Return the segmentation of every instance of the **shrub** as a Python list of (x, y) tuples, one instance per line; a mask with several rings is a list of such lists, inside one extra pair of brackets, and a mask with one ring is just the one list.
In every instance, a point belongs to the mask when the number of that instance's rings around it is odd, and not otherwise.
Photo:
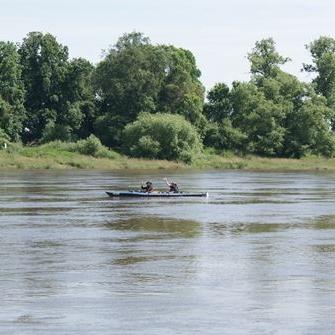
[(58, 140), (63, 141), (70, 141), (71, 139), (72, 130), (70, 126), (63, 125), (57, 124), (52, 121), (51, 121), (46, 124), (46, 125), (43, 131), (42, 137), (41, 140), (42, 143), (46, 143), (52, 141)]
[(155, 114), (141, 113), (136, 121), (126, 126), (123, 133), (123, 147), (125, 152), (136, 157), (141, 157), (174, 160), (180, 160), (186, 162), (190, 162), (194, 157), (202, 148), (200, 137), (195, 128), (183, 117), (179, 115), (165, 114), (161, 113)]
[(246, 134), (245, 134), (238, 128), (233, 127), (231, 122), (229, 119), (225, 119), (219, 123), (208, 123), (204, 139), (204, 144), (218, 149), (225, 150), (233, 150), (237, 152), (243, 152), (248, 139)]
[(102, 115), (104, 116), (100, 116), (95, 120), (94, 125), (94, 132), (102, 142), (103, 144), (108, 146), (110, 147), (121, 144), (120, 143), (121, 134), (123, 127), (123, 126), (120, 122), (120, 118), (116, 117), (112, 117), (109, 115)]
[(139, 139), (139, 140), (137, 144), (133, 149), (134, 156), (135, 155), (140, 156), (142, 155), (149, 158), (156, 158), (159, 153), (161, 149), (160, 143), (152, 138), (151, 136), (144, 136)]
[(3, 148), (5, 143), (7, 143), (8, 145), (9, 141), (9, 137), (1, 127), (0, 130), (0, 149)]
[(92, 134), (86, 139), (77, 141), (78, 142), (70, 143), (59, 141), (54, 141), (44, 145), (45, 149), (46, 148), (54, 149), (60, 151), (66, 151), (79, 153), (85, 155), (89, 155), (98, 158), (105, 158), (114, 159), (119, 157), (119, 154), (113, 151), (102, 145), (99, 139)]
[(78, 141), (75, 146), (77, 152), (86, 155), (96, 156), (98, 153), (103, 147), (100, 140), (95, 136), (92, 133), (87, 139)]
[(220, 126), (219, 130), (220, 136), (221, 147), (230, 150), (234, 150), (239, 152), (243, 152), (248, 139), (247, 135), (238, 128), (233, 127), (231, 122), (229, 119), (225, 119)]

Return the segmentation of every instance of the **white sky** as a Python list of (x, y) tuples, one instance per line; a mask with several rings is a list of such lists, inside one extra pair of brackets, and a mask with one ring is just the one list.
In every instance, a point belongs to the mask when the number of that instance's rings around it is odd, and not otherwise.
[(335, 10), (335, 1), (331, 0), (203, 0), (80, 0), (0, 0), (0, 40), (19, 42), (30, 31), (49, 32), (57, 37), (59, 42), (69, 47), (70, 57), (83, 57), (95, 63), (101, 60), (101, 51), (112, 46), (123, 33), (136, 30), (144, 33), (155, 44), (170, 44), (191, 50), (195, 56), (202, 75), (201, 79), (208, 90), (217, 82), (224, 82), (229, 84), (234, 80), (249, 80), (249, 67), (246, 56), (257, 40), (272, 36), (276, 42), (278, 51), (283, 55), (291, 58), (292, 62), (285, 66), (286, 70), (304, 80), (309, 81), (311, 76), (300, 72), (302, 63), (311, 61), (309, 55), (304, 46), (321, 35), (335, 36), (334, 14)]

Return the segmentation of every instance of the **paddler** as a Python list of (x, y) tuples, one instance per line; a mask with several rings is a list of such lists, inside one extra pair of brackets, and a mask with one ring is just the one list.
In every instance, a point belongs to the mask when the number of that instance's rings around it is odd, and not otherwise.
[(150, 193), (154, 191), (153, 185), (152, 182), (149, 181), (148, 180), (144, 186), (142, 181), (141, 189), (143, 192), (147, 192)]
[(177, 183), (173, 182), (169, 182), (167, 178), (164, 178), (164, 179), (166, 183), (169, 188), (169, 192), (175, 193), (179, 193), (179, 189)]

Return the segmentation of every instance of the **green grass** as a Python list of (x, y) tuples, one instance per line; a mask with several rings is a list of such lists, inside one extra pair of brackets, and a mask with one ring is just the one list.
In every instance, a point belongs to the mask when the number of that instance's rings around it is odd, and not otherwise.
[(329, 159), (322, 157), (312, 156), (299, 159), (267, 158), (252, 156), (239, 157), (231, 153), (218, 154), (209, 149), (197, 157), (190, 165), (180, 162), (174, 162), (163, 160), (156, 160), (129, 158), (102, 146), (98, 146), (92, 151), (92, 155), (82, 154), (81, 152), (86, 150), (85, 143), (71, 143), (54, 142), (40, 146), (26, 147), (18, 145), (12, 145), (6, 150), (0, 150), (0, 169), (90, 169), (111, 170), (134, 169), (138, 170), (145, 169), (234, 169), (276, 171), (335, 171), (335, 158)]
[(95, 169), (106, 170), (113, 169), (117, 170), (124, 169), (172, 169), (184, 167), (185, 165), (181, 163), (158, 160), (150, 160), (130, 158), (121, 155), (111, 150), (102, 154), (96, 154), (103, 157), (95, 157), (91, 155), (85, 155), (72, 150), (71, 144), (62, 144), (53, 142), (53, 143), (45, 145), (30, 147), (13, 146), (7, 150), (0, 150), (0, 169), (79, 169)]
[(235, 169), (258, 170), (270, 171), (274, 170), (281, 171), (315, 171), (324, 170), (335, 171), (335, 158), (329, 158), (314, 156), (305, 157), (300, 159), (284, 158), (268, 158), (251, 155), (243, 156), (239, 156), (228, 153), (219, 155), (214, 153), (210, 150), (206, 150), (201, 156), (197, 158), (193, 164), (194, 167), (203, 169), (207, 168), (222, 169)]

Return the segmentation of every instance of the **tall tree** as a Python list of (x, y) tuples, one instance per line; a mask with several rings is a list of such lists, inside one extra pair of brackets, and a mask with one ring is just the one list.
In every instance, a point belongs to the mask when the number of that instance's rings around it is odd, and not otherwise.
[(65, 104), (63, 100), (63, 94), (62, 90), (66, 72), (68, 57), (68, 48), (58, 43), (55, 37), (50, 34), (43, 34), (40, 32), (30, 32), (24, 40), (19, 49), (19, 53), (21, 57), (21, 62), (23, 69), (23, 78), (27, 92), (25, 106), (30, 116), (25, 125), (30, 129), (34, 141), (40, 138), (47, 123), (52, 122), (56, 122), (58, 114), (62, 113)]
[(233, 112), (231, 117), (233, 126), (237, 128), (247, 135), (248, 140), (245, 149), (248, 152), (265, 155), (280, 155), (283, 146), (285, 131), (283, 124), (285, 114), (280, 105), (271, 100), (266, 98), (263, 92), (253, 83), (241, 83), (235, 82), (231, 94)]
[(95, 116), (95, 97), (91, 79), (94, 67), (91, 63), (84, 59), (78, 59), (68, 60), (68, 48), (58, 43), (55, 37), (50, 34), (43, 34), (39, 32), (32, 32), (27, 35), (19, 49), (23, 71), (23, 78), (27, 91), (25, 106), (29, 114), (29, 118), (26, 123), (26, 127), (30, 129), (30, 140), (37, 140), (48, 141), (56, 139), (71, 140), (80, 137), (86, 137), (93, 132), (93, 123)]
[(194, 124), (201, 124), (203, 99), (203, 89), (198, 78), (200, 74), (196, 67), (194, 57), (189, 51), (168, 46), (154, 46), (143, 34), (134, 32), (121, 37), (114, 47), (107, 53), (104, 60), (98, 64), (94, 78), (99, 104), (100, 115), (95, 125), (99, 136), (109, 145), (120, 144), (121, 131), (127, 123), (134, 121), (141, 111), (150, 113), (163, 112), (181, 114)]
[(230, 117), (231, 111), (232, 113), (231, 102), (230, 89), (226, 84), (222, 83), (218, 83), (208, 92), (207, 97), (207, 102), (204, 106), (204, 112), (209, 121), (214, 122), (221, 122), (225, 119)]
[(242, 83), (234, 82), (231, 91), (223, 84), (217, 85), (208, 93), (208, 102), (204, 108), (211, 122), (215, 122), (210, 129), (209, 136), (204, 139), (213, 144), (213, 139), (225, 149), (241, 149), (247, 152), (265, 155), (299, 157), (311, 153), (332, 156), (334, 152), (334, 136), (330, 129), (331, 120), (335, 118), (332, 110), (326, 106), (325, 99), (317, 96), (312, 86), (301, 82), (295, 77), (281, 70), (280, 66), (289, 59), (282, 56), (276, 51), (274, 42), (271, 38), (256, 43), (255, 47), (248, 57), (250, 61), (252, 77), (250, 83)]
[(157, 50), (150, 44), (149, 39), (138, 33), (135, 32), (130, 34), (126, 34), (121, 37), (115, 45), (106, 55), (103, 61), (98, 64), (95, 72), (94, 79), (98, 99), (99, 113), (100, 114), (95, 125), (98, 134), (104, 143), (111, 145), (120, 144), (121, 131), (126, 124), (136, 119), (137, 115), (141, 112), (153, 112), (156, 108), (156, 103), (163, 76), (161, 57)]
[(291, 59), (282, 56), (276, 51), (275, 47), (275, 43), (272, 38), (268, 38), (260, 41), (257, 41), (251, 53), (248, 54), (248, 59), (251, 65), (251, 74), (254, 76), (261, 75), (259, 76), (270, 77), (275, 76), (279, 69), (279, 66), (284, 64)]
[(159, 96), (158, 107), (159, 110), (169, 113), (182, 115), (189, 121), (197, 127), (200, 132), (202, 131), (206, 123), (203, 113), (204, 95), (204, 88), (199, 79), (201, 74), (200, 70), (197, 67), (194, 55), (188, 50), (171, 46), (163, 46), (165, 45), (156, 47), (162, 50), (164, 57), (162, 60), (165, 61), (164, 68), (164, 80), (163, 80)]
[(70, 126), (73, 132), (73, 135), (84, 139), (94, 132), (93, 124), (96, 117), (95, 94), (92, 83), (92, 78), (94, 67), (90, 62), (82, 58), (77, 58), (70, 61), (67, 68), (64, 85), (63, 96), (64, 99), (67, 103), (68, 108), (66, 108), (64, 113), (58, 118), (58, 123)]
[(305, 47), (310, 51), (312, 58), (312, 64), (304, 64), (303, 69), (308, 72), (316, 73), (316, 77), (312, 80), (315, 86), (316, 91), (326, 97), (328, 105), (333, 108), (335, 108), (335, 39), (330, 37), (326, 37), (322, 36)]
[(0, 126), (12, 141), (18, 141), (22, 132), (23, 123), (26, 117), (23, 102), (24, 104), (24, 98), (25, 92), (23, 82), (21, 79), (21, 67), (19, 61), (19, 56), (15, 44), (8, 42), (0, 42)]
[(328, 107), (324, 98), (316, 95), (312, 90), (309, 95), (309, 96), (299, 108), (295, 108), (287, 115), (285, 143), (285, 154), (286, 156), (299, 158), (307, 154), (311, 154), (322, 155), (332, 157), (335, 152), (335, 138), (331, 128), (330, 120), (333, 118), (334, 111)]

